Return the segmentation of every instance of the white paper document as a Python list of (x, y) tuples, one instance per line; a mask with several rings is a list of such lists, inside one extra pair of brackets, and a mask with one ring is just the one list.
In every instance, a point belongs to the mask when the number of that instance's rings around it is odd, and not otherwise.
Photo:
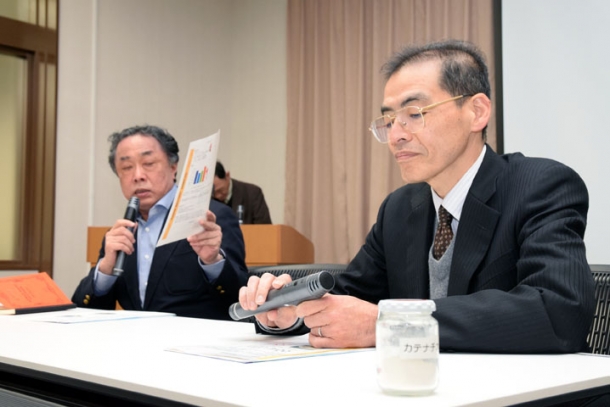
[(259, 337), (255, 340), (230, 340), (226, 341), (221, 344), (210, 344), (179, 346), (168, 348), (167, 351), (226, 360), (244, 363), (252, 363), (278, 360), (328, 355), (374, 350), (374, 348), (358, 348), (326, 349), (314, 348), (309, 345), (306, 335), (295, 337), (277, 337), (265, 335)]
[(172, 313), (160, 312), (138, 311), (114, 310), (106, 310), (82, 308), (75, 308), (70, 310), (31, 314), (24, 314), (18, 318), (29, 321), (46, 322), (52, 323), (67, 324), (95, 322), (140, 318), (163, 317), (171, 317), (176, 315)]
[(199, 219), (204, 218), (209, 207), (213, 186), (213, 182), (219, 143), (220, 131), (202, 139), (197, 140), (190, 143), (175, 199), (157, 244), (159, 246), (183, 239), (202, 231), (202, 227), (198, 224)]

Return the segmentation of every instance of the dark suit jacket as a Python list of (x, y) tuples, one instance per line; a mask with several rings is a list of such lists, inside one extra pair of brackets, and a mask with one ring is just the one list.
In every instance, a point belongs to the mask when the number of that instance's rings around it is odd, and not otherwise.
[(272, 224), (268, 207), (265, 200), (264, 195), (260, 187), (256, 186), (256, 185), (232, 179), (233, 186), (232, 189), (232, 197), (228, 204), (236, 214), (239, 205), (243, 205), (244, 211), (243, 217), (242, 219), (244, 224)]
[[(116, 281), (109, 293), (99, 297), (94, 295), (93, 287), (94, 267), (80, 283), (71, 299), (80, 307), (114, 309), (116, 300), (125, 310), (138, 310), (171, 312), (181, 316), (230, 320), (228, 309), (231, 304), (237, 301), (239, 288), (247, 284), (248, 272), (245, 262), (245, 251), (243, 237), (236, 217), (228, 206), (212, 200), (209, 208), (216, 215), (218, 224), (222, 229), (223, 236), (221, 246), (227, 256), (222, 272), (214, 284), (210, 284), (198, 262), (198, 257), (186, 239), (158, 247), (155, 251), (146, 290), (144, 306), (141, 306), (137, 268), (137, 251), (125, 258), (124, 272)], [(103, 242), (99, 258), (104, 257), (104, 244)]]
[[(488, 147), (483, 162), (466, 197), (456, 236), (447, 297), (436, 301), (437, 311), (433, 314), (440, 324), (440, 348), (447, 350), (504, 353), (576, 352), (586, 349), (586, 338), (594, 310), (594, 284), (587, 261), (583, 239), (588, 208), (588, 192), (581, 178), (570, 168), (551, 160), (526, 158), (519, 154), (499, 156)], [(403, 186), (389, 195), (381, 205), (376, 223), (370, 231), (362, 248), (342, 275), (337, 276), (336, 293), (353, 295), (374, 303), (387, 298), (429, 298), (428, 254), (433, 240), (435, 212), (429, 185), (422, 183)]]

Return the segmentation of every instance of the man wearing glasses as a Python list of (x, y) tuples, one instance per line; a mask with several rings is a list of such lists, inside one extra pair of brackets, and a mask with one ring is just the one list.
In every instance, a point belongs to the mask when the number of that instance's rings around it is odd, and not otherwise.
[[(391, 193), (382, 204), (376, 221), (359, 252), (342, 275), (337, 276), (334, 290), (323, 298), (257, 315), (258, 328), (265, 332), (294, 333), (309, 330), (309, 342), (316, 347), (369, 347), (375, 345), (375, 325), (378, 300), (390, 298), (433, 299), (437, 306), (433, 316), (439, 321), (441, 350), (506, 353), (576, 352), (586, 350), (586, 338), (594, 310), (594, 284), (587, 261), (583, 239), (588, 208), (588, 192), (581, 178), (572, 169), (552, 160), (527, 158), (520, 154), (497, 155), (485, 142), (491, 107), (488, 73), (482, 54), (471, 44), (455, 40), (406, 48), (394, 55), (383, 67), (387, 80), (380, 116), (372, 122), (370, 130), (377, 140), (388, 145), (399, 166), (406, 185)], [(276, 277), (266, 274), (260, 280), (251, 278), (248, 285), (240, 290), (240, 303), (244, 309), (254, 309), (264, 301), (270, 288), (279, 288), (290, 280), (289, 276)]]

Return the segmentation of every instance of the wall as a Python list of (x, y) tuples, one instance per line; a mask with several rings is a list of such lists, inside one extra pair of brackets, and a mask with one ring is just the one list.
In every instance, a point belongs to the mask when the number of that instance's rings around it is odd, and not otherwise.
[(69, 296), (89, 268), (85, 260), (86, 246), (86, 229), (88, 225), (110, 225), (123, 214), (126, 200), (121, 194), (117, 180), (107, 164), (108, 134), (132, 125), (147, 123), (166, 127), (176, 138), (184, 154), (190, 142), (221, 129), (220, 158), (236, 178), (259, 184), (265, 192), (274, 223), (282, 223), (283, 215), (286, 98), (285, 93), (285, 52), (286, 0), (61, 0), (60, 5), (58, 100), (58, 151), (54, 278)]
[(607, 46), (608, 30), (610, 23), (610, 3), (605, 0), (588, 0), (575, 2), (571, 0), (511, 0), (502, 2), (502, 26), (504, 90), (505, 152), (520, 151), (527, 155), (552, 158), (565, 163), (575, 169), (585, 181), (589, 190), (590, 204), (587, 229), (585, 237), (588, 261), (593, 264), (609, 264), (610, 260), (606, 232), (610, 227), (610, 218), (604, 213), (606, 204), (610, 203), (610, 191), (606, 177), (610, 172), (608, 153), (610, 142), (606, 120), (609, 105), (610, 81), (607, 71), (610, 64), (610, 52)]
[(221, 146), (220, 155), (224, 165), (236, 179), (255, 183), (263, 189), (273, 223), (283, 223), (284, 214), (285, 165), (287, 113), (286, 76), (286, 0), (250, 0), (246, 2), (238, 0), (238, 6), (234, 8), (232, 81), (233, 85), (230, 116), (231, 130), (231, 144), (228, 149), (230, 156), (225, 155)]

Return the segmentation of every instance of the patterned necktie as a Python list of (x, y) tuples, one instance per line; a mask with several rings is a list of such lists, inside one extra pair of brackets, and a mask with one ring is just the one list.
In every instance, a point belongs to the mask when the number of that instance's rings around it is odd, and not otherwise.
[(433, 249), (433, 256), (436, 260), (440, 259), (447, 249), (451, 242), (453, 237), (453, 232), (451, 227), (451, 223), (453, 218), (451, 214), (441, 205), (438, 212), (439, 218), (438, 226), (434, 240)]

